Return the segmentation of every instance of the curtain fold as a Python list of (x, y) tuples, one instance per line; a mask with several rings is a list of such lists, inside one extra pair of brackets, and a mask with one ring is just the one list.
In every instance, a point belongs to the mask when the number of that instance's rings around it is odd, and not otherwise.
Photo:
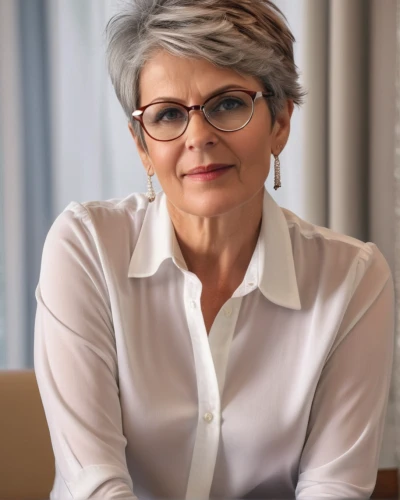
[[(35, 291), (38, 280), (38, 264), (41, 259), (41, 250), (44, 240), (52, 222), (52, 178), (50, 132), (53, 124), (50, 118), (50, 97), (51, 90), (48, 75), (48, 48), (45, 0), (18, 0), (19, 6), (18, 11), (20, 50), (21, 84), (22, 124), (23, 152), (24, 201), (25, 238), (29, 243), (24, 250), (25, 273), (24, 282), (26, 313), (28, 318), (34, 318), (36, 308)], [(33, 337), (30, 320), (28, 326), (25, 362), (29, 365), (33, 364)]]
[(393, 422), (393, 426), (395, 430), (394, 436), (394, 440), (396, 447), (396, 458), (398, 466), (400, 465), (400, 0), (397, 0), (396, 25), (396, 61), (395, 65), (396, 77), (395, 106), (396, 119), (394, 148), (393, 149), (395, 159), (393, 180), (394, 188), (394, 200), (393, 207), (395, 247), (394, 248), (394, 268), (396, 312), (396, 332), (394, 378), (393, 388), (395, 395), (395, 412)]
[(305, 55), (303, 68), (304, 72), (304, 85), (308, 93), (304, 107), (304, 152), (302, 160), (305, 179), (304, 186), (304, 218), (324, 227), (329, 224), (328, 201), (328, 186), (329, 128), (327, 119), (329, 107), (329, 80), (328, 76), (329, 52), (329, 0), (307, 0), (304, 5), (303, 20), (305, 33), (303, 51)]
[(27, 308), (24, 286), (26, 267), (24, 250), (27, 245), (25, 219), (25, 196), (23, 129), (22, 119), (23, 113), (21, 98), (21, 78), (19, 8), (19, 3), (14, 0), (1, 0), (0, 5), (0, 126), (1, 134), (2, 188), (1, 197), (3, 216), (2, 224), (3, 232), (0, 236), (3, 249), (4, 275), (4, 301), (2, 305), (4, 332), (3, 342), (0, 348), (4, 353), (4, 368), (20, 368), (27, 364), (27, 331), (28, 319), (25, 312)]
[(329, 15), (330, 19), (329, 62), (328, 70), (329, 78), (329, 129), (328, 160), (329, 174), (328, 178), (329, 226), (336, 231), (351, 235), (362, 240), (368, 240), (368, 139), (368, 93), (369, 87), (368, 34), (369, 2), (364, 0), (331, 0)]

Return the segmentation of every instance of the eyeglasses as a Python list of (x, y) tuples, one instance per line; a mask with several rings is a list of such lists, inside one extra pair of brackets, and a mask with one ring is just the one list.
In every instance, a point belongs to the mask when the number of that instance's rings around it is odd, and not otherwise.
[(228, 90), (213, 96), (205, 101), (203, 105), (186, 106), (175, 102), (156, 102), (139, 108), (132, 113), (132, 117), (139, 122), (147, 134), (155, 140), (165, 142), (174, 140), (183, 135), (189, 124), (189, 111), (202, 111), (207, 122), (217, 129), (224, 132), (233, 132), (244, 128), (250, 121), (254, 113), (254, 101), (262, 97), (268, 98), (274, 96), (272, 89), (267, 92), (244, 90)]

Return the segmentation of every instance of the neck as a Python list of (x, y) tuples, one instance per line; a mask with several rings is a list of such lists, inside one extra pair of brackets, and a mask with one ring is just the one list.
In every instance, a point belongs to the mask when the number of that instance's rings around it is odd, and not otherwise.
[(264, 189), (262, 189), (253, 199), (229, 212), (212, 218), (201, 217), (185, 213), (168, 203), (168, 209), (182, 253), (189, 271), (197, 275), (203, 285), (220, 290), (234, 290), (241, 282), (247, 269), (257, 242), (261, 225)]

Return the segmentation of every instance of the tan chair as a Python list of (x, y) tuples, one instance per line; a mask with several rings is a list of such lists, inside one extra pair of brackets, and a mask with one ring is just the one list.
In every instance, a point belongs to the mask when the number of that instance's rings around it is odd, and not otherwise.
[(0, 500), (48, 500), (55, 474), (53, 452), (46, 420), (38, 389), (35, 375), (33, 371), (0, 371)]

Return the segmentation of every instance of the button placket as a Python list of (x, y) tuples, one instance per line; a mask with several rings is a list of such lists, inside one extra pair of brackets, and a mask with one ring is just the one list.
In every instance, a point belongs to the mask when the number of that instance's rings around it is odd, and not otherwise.
[(198, 398), (198, 418), (196, 434), (188, 480), (186, 495), (186, 499), (199, 498), (208, 498), (214, 474), (216, 459), (218, 451), (220, 435), (220, 397), (217, 377), (208, 339), (205, 328), (200, 306), (201, 288), (201, 283), (188, 272), (185, 275), (185, 286), (184, 299), (187, 321), (192, 344), (194, 359), (194, 367), (196, 374)]
[(258, 279), (257, 277), (258, 275), (256, 264), (256, 259), (251, 265), (251, 266), (246, 274), (244, 282), (245, 282), (245, 294), (250, 293), (256, 287)]
[(238, 297), (229, 300), (227, 304), (223, 307), (222, 311), (218, 314), (209, 336), (209, 341), (215, 369), (217, 375), (220, 398), (223, 392), (228, 361), (230, 349), (236, 326), (242, 302), (242, 297)]
[(185, 286), (186, 292), (185, 294), (186, 300), (191, 310), (194, 311), (198, 308), (199, 299), (201, 291), (199, 293), (199, 284), (196, 280), (196, 278), (191, 275), (188, 271), (184, 271), (185, 277)]
[(224, 306), (223, 311), (223, 315), (224, 313), (225, 317), (230, 317), (232, 314), (233, 309), (231, 304), (227, 304), (229, 305)]

